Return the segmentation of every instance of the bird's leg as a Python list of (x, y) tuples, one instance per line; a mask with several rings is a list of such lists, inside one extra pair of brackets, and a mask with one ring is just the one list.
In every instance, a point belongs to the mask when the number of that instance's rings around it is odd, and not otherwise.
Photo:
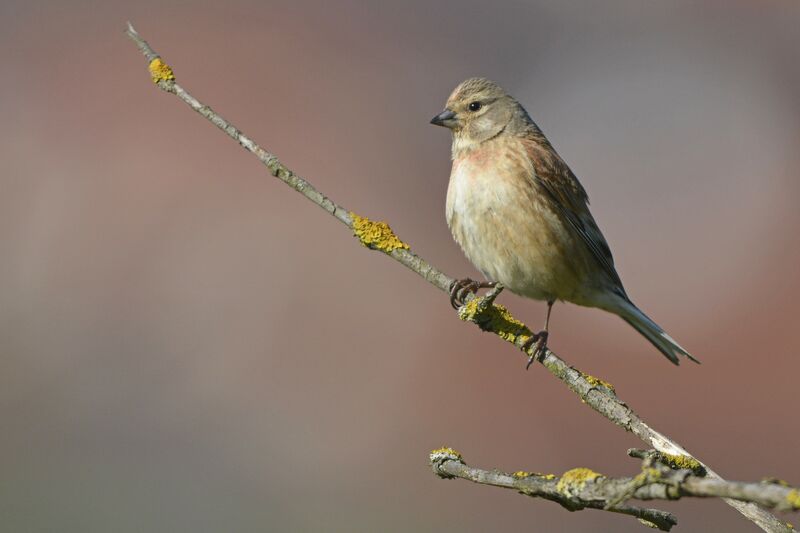
[(548, 305), (545, 324), (543, 330), (532, 335), (522, 346), (522, 348), (526, 353), (532, 349), (526, 367), (526, 371), (535, 360), (540, 360), (543, 358), (546, 351), (548, 336), (549, 321), (552, 308), (554, 301), (547, 301)]
[(494, 282), (481, 282), (475, 281), (469, 278), (464, 278), (453, 282), (450, 288), (450, 303), (454, 309), (458, 309), (465, 304), (467, 295), (471, 293), (476, 293), (479, 289), (486, 288), (492, 288), (497, 284)]

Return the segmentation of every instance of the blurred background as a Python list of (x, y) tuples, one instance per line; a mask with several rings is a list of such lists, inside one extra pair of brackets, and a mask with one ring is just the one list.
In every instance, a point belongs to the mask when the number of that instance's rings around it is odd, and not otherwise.
[[(0, 6), (0, 116), (0, 421), (0, 513), (4, 532), (508, 531), (640, 531), (631, 518), (593, 511), (569, 513), (552, 503), (432, 475), (426, 460), (431, 448), (452, 445), (475, 467), (559, 473), (581, 465), (612, 475), (634, 474), (640, 467), (624, 450), (642, 444), (590, 410), (538, 365), (525, 372), (522, 354), (456, 318), (445, 296), (393, 261), (366, 250), (326, 213), (266, 174), (258, 161), (173, 97), (154, 88), (142, 56), (122, 32), (128, 19), (174, 69), (179, 82), (332, 198), (362, 215), (386, 220), (414, 250), (452, 276), (477, 275), (452, 240), (444, 218), (450, 142), (448, 131), (428, 125), (458, 81), (477, 74), (494, 78), (523, 103), (585, 185), (630, 296), (704, 363), (674, 367), (623, 321), (599, 311), (558, 304), (551, 325), (551, 347), (577, 368), (608, 380), (639, 414), (730, 479), (753, 480), (772, 475), (800, 484), (797, 422), (800, 190), (800, 5), (796, 1), (410, 2), (395, 5), (361, 2), (47, 2), (4, 0)], [(680, 531), (755, 531), (755, 527), (720, 501), (684, 501), (657, 505), (678, 514)], [(501, 300), (533, 327), (543, 322), (545, 305), (503, 294)]]

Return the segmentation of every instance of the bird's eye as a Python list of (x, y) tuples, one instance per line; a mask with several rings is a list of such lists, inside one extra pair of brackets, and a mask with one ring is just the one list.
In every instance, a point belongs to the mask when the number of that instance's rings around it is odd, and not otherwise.
[(479, 101), (475, 101), (473, 102), (472, 102), (468, 105), (468, 109), (473, 112), (475, 112), (481, 109), (482, 105)]

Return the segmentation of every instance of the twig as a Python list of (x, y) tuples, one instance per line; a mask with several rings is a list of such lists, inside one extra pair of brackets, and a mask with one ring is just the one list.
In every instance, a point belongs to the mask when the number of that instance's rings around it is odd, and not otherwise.
[(664, 511), (624, 505), (628, 499), (649, 500), (675, 500), (685, 497), (721, 497), (756, 503), (782, 511), (798, 508), (791, 501), (800, 497), (797, 489), (785, 485), (773, 483), (748, 483), (711, 479), (697, 475), (688, 469), (675, 469), (665, 464), (656, 464), (652, 457), (648, 456), (640, 474), (631, 478), (610, 478), (586, 468), (576, 468), (568, 471), (559, 476), (521, 471), (512, 474), (496, 470), (489, 471), (468, 466), (461, 455), (451, 448), (441, 448), (430, 452), (430, 462), (435, 474), (446, 479), (462, 478), (476, 483), (512, 489), (529, 496), (547, 499), (558, 503), (570, 511), (575, 511), (589, 508), (609, 511), (634, 516), (647, 524), (667, 532), (678, 522), (673, 515)]
[[(125, 33), (134, 41), (149, 63), (148, 67), (153, 80), (162, 90), (175, 95), (254, 155), (268, 168), (270, 173), (322, 208), (351, 229), (365, 246), (383, 252), (413, 271), (441, 290), (448, 292), (454, 280), (409, 250), (408, 245), (402, 242), (385, 223), (371, 221), (347, 210), (324, 195), (278, 160), (276, 156), (266, 151), (212, 109), (195, 98), (178, 84), (171, 69), (137, 32), (129, 22)], [(635, 434), (648, 445), (664, 453), (692, 458), (690, 454), (674, 441), (649, 427), (623, 402), (616, 397), (614, 390), (608, 383), (583, 373), (571, 367), (548, 349), (539, 360), (548, 370), (561, 380), (587, 404), (614, 423)], [(474, 322), (486, 331), (490, 331), (521, 349), (532, 333), (524, 324), (517, 320), (501, 305), (481, 305), (481, 298), (473, 298), (458, 312), (461, 319)], [(725, 500), (732, 506), (763, 529), (770, 532), (787, 532), (791, 530), (774, 516), (754, 505), (734, 500)], [(722, 479), (709, 468), (708, 475), (713, 478)]]
[(575, 469), (564, 473), (560, 478), (552, 474), (544, 474), (520, 471), (511, 474), (495, 470), (489, 471), (468, 466), (459, 454), (448, 447), (431, 451), (430, 462), (435, 474), (445, 479), (460, 478), (469, 480), (476, 483), (515, 490), (522, 494), (554, 501), (570, 511), (577, 511), (585, 509), (605, 510), (634, 517), (646, 525), (667, 532), (677, 523), (676, 517), (669, 512), (653, 509), (619, 504), (611, 508), (606, 508), (610, 497), (621, 489), (625, 482), (631, 480), (621, 479), (613, 480), (602, 476), (587, 469)]

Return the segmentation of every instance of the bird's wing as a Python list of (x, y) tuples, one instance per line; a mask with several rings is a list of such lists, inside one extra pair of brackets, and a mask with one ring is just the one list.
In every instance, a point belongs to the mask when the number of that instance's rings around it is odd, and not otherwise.
[(619, 291), (621, 296), (627, 298), (621, 281), (615, 269), (611, 250), (588, 209), (588, 197), (584, 189), (572, 171), (543, 136), (538, 139), (525, 139), (523, 143), (534, 168), (534, 180), (553, 201), (561, 215), (575, 231), (590, 250), (592, 255)]

